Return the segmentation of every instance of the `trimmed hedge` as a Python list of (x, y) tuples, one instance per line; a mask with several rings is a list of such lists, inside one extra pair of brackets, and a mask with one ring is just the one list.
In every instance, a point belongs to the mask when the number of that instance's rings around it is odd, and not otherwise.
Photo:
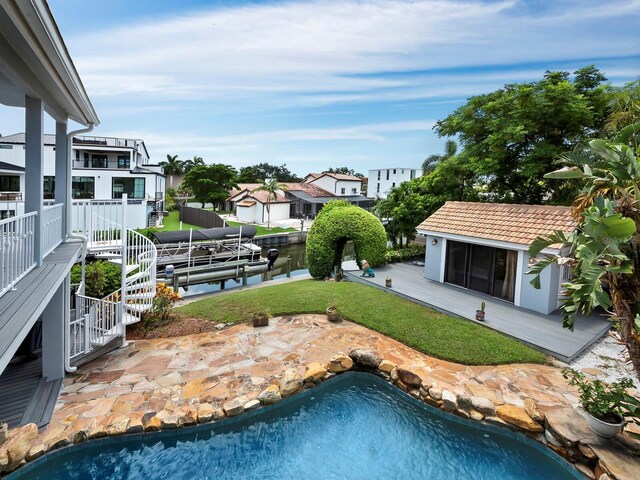
[(326, 204), (318, 215), (309, 231), (306, 243), (306, 253), (310, 274), (315, 278), (323, 278), (330, 274), (334, 265), (341, 265), (343, 249), (348, 240), (352, 240), (358, 265), (364, 258), (373, 267), (384, 264), (387, 241), (385, 229), (377, 217), (361, 208), (342, 200), (335, 200)]
[(424, 259), (425, 255), (425, 246), (418, 244), (412, 244), (407, 246), (399, 248), (393, 249), (388, 249), (385, 254), (385, 263), (392, 263), (405, 261), (417, 259)]

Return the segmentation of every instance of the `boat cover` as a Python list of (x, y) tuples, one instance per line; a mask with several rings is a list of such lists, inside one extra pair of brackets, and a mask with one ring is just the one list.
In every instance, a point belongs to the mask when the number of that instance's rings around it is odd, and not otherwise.
[[(238, 240), (240, 233), (240, 229), (233, 227), (221, 227), (215, 228), (196, 230), (192, 231), (192, 242), (214, 241), (231, 240)], [(189, 242), (190, 230), (176, 230), (178, 231), (158, 232), (153, 232), (156, 243), (165, 244), (170, 244), (184, 242)], [(256, 227), (250, 226), (242, 226), (242, 239), (246, 240), (250, 240), (256, 235), (257, 231)]]

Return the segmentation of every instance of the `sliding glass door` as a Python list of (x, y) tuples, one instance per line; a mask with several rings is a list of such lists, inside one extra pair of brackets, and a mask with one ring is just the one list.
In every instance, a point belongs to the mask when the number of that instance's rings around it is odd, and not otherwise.
[(447, 248), (445, 278), (445, 282), (450, 283), (512, 302), (514, 300), (517, 252), (515, 251), (486, 246), (453, 241), (447, 241)]

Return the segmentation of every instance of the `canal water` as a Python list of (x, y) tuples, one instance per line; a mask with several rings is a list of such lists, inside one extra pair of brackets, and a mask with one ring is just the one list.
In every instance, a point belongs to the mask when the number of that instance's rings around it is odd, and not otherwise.
[[(269, 248), (276, 248), (279, 252), (279, 256), (272, 271), (262, 274), (258, 274), (248, 277), (248, 285), (253, 285), (268, 281), (285, 278), (287, 270), (287, 259), (291, 257), (291, 275), (292, 277), (308, 273), (306, 254), (306, 244), (293, 244), (293, 245), (273, 247), (264, 246), (262, 250), (262, 256), (265, 257), (266, 253)], [(222, 288), (220, 282), (214, 282), (195, 285), (190, 285), (186, 290), (180, 286), (180, 293), (182, 297), (189, 297), (218, 291)], [(351, 260), (355, 259), (353, 244), (349, 241), (345, 246), (343, 253), (343, 260)], [(224, 289), (226, 290), (242, 286), (242, 277), (237, 280), (225, 280)]]

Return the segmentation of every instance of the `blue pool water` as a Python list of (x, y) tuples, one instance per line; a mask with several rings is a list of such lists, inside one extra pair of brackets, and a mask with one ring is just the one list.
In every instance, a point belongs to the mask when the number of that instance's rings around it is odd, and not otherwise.
[(563, 479), (582, 478), (565, 462), (524, 436), (493, 427), (482, 426), (431, 409), (372, 375), (349, 373), (338, 377), (316, 388), (267, 408), (215, 424), (183, 430), (98, 440), (53, 453), (16, 472), (12, 478), (53, 479), (394, 479)]

